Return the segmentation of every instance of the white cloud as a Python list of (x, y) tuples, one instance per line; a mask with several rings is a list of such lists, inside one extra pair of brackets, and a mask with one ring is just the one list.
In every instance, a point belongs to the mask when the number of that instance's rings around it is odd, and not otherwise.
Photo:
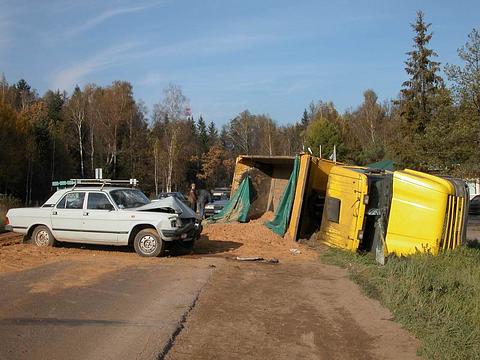
[(52, 87), (56, 89), (64, 89), (68, 90), (77, 84), (81, 84), (87, 76), (98, 71), (121, 63), (124, 61), (128, 61), (130, 52), (136, 45), (132, 43), (126, 43), (108, 48), (83, 61), (59, 70), (57, 74), (53, 76)]
[[(171, 57), (176, 57), (185, 56), (193, 54), (198, 55), (209, 55), (221, 53), (238, 51), (276, 40), (276, 37), (268, 36), (256, 36), (241, 34), (231, 34), (225, 36), (201, 38), (194, 40), (181, 42), (171, 45), (162, 46), (151, 49), (140, 48), (139, 44), (130, 42), (111, 47), (92, 56), (82, 61), (62, 69), (54, 76), (52, 83), (52, 87), (56, 89), (71, 89), (74, 85), (84, 83), (84, 79), (91, 74), (110, 67), (135, 61), (146, 58)], [(147, 74), (137, 84), (149, 86), (165, 81), (166, 77), (159, 73), (152, 72)]]
[(108, 9), (98, 15), (92, 17), (83, 22), (83, 23), (69, 29), (65, 33), (66, 36), (74, 36), (81, 33), (89, 30), (114, 17), (131, 13), (138, 12), (145, 10), (158, 4), (157, 2), (153, 3), (135, 6), (125, 7), (120, 7)]

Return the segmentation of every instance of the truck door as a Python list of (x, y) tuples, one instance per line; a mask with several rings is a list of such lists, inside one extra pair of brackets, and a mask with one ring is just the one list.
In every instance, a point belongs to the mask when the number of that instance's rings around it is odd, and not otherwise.
[(358, 248), (362, 234), (363, 222), (365, 210), (364, 198), (367, 193), (367, 177), (359, 170), (339, 166), (332, 169), (328, 180), (325, 205), (325, 209), (323, 213), (320, 234), (320, 240), (330, 245), (347, 249), (355, 250)]

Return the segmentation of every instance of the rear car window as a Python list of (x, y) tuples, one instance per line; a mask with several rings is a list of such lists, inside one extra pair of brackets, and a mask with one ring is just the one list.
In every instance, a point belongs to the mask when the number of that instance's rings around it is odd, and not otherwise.
[(106, 195), (102, 193), (89, 193), (87, 203), (87, 207), (88, 209), (97, 210), (109, 210), (111, 205), (111, 204)]
[(327, 197), (326, 204), (327, 202), (327, 219), (332, 222), (339, 223), (340, 210), (341, 204), (341, 200), (336, 198), (331, 197)]

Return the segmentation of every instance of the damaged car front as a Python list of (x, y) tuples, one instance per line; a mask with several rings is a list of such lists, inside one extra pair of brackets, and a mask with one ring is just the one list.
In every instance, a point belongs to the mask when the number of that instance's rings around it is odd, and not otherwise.
[(168, 218), (162, 221), (158, 224), (157, 229), (163, 240), (167, 242), (176, 241), (180, 241), (184, 247), (192, 247), (194, 243), (200, 236), (202, 229), (201, 220), (199, 216), (189, 207), (186, 204), (174, 197), (167, 197), (157, 201), (151, 202), (135, 209), (136, 211), (149, 212), (160, 212), (168, 214)]

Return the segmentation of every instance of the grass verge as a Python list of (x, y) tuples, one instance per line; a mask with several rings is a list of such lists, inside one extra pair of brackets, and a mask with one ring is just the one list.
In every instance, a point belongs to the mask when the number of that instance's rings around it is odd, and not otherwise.
[(370, 254), (363, 255), (330, 248), (321, 253), (321, 257), (324, 262), (348, 268), (352, 279), (359, 284), (367, 295), (377, 299), (392, 312), (396, 320), (417, 337), (423, 343), (419, 354), (428, 359), (480, 359), (480, 247), (464, 247), (435, 256), (420, 254), (405, 258), (389, 258), (385, 266), (378, 265)]

